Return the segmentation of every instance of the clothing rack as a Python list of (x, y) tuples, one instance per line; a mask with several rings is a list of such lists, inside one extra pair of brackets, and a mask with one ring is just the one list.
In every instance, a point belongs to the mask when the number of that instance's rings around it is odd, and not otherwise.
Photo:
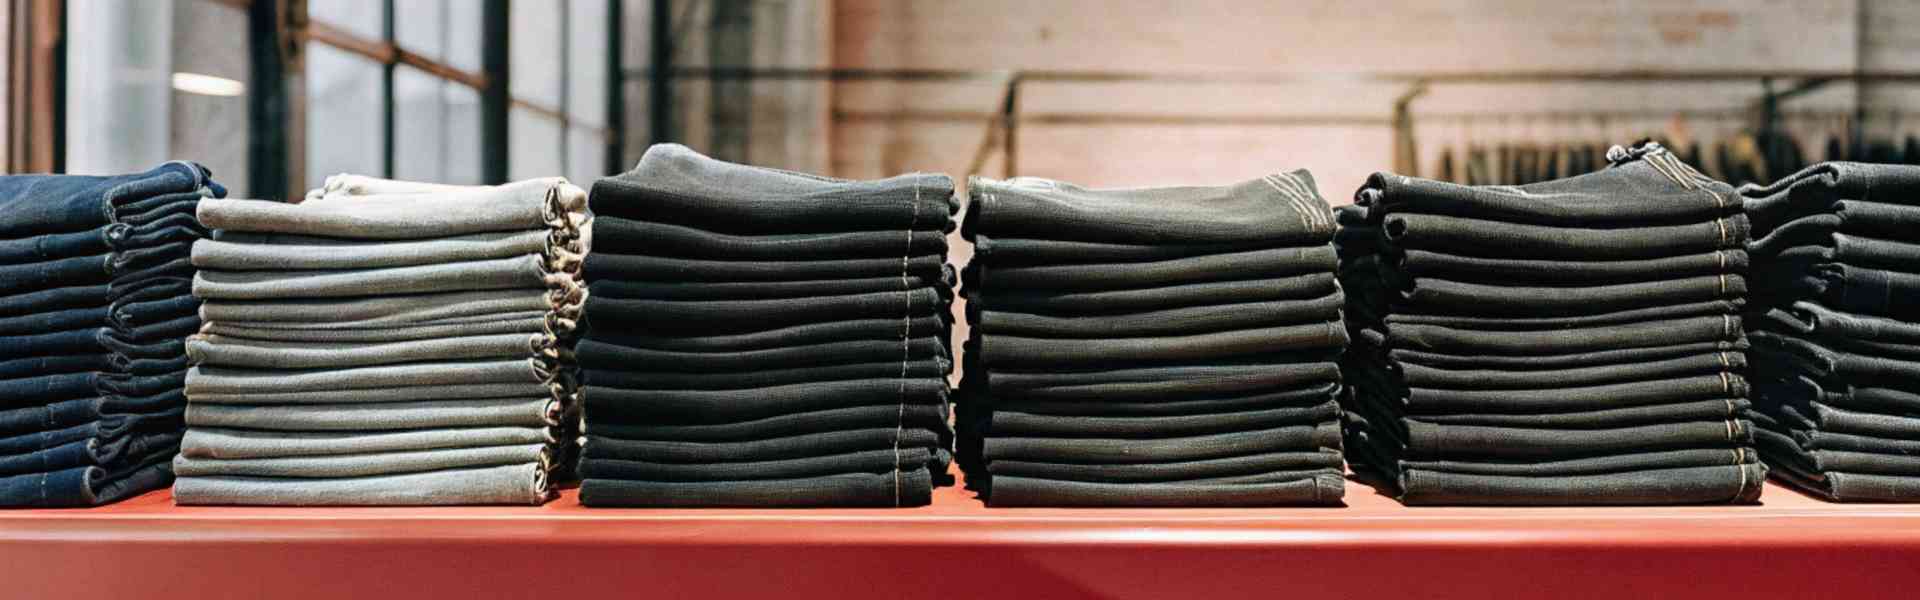
[[(1454, 85), (1531, 85), (1561, 83), (1632, 83), (1685, 85), (1757, 83), (1763, 91), (1755, 106), (1713, 111), (1662, 111), (1659, 115), (1694, 114), (1728, 119), (1758, 110), (1761, 124), (1776, 122), (1783, 113), (1781, 103), (1834, 82), (1920, 84), (1920, 71), (1790, 70), (1575, 70), (1327, 73), (1212, 72), (1183, 73), (1032, 69), (1000, 70), (927, 69), (688, 67), (673, 67), (668, 59), (662, 68), (626, 69), (622, 78), (648, 80), (656, 114), (653, 142), (661, 142), (660, 116), (670, 110), (671, 94), (664, 92), (677, 80), (799, 80), (829, 82), (936, 82), (997, 84), (1002, 90), (996, 108), (990, 112), (909, 112), (887, 115), (835, 114), (836, 118), (979, 120), (987, 130), (967, 170), (977, 174), (996, 151), (1002, 156), (1002, 177), (1018, 175), (1018, 141), (1021, 124), (1106, 123), (1243, 125), (1335, 125), (1392, 127), (1395, 157), (1417, 155), (1412, 131), (1418, 120), (1496, 118), (1502, 115), (1418, 115), (1412, 108), (1417, 99), (1436, 87)], [(1023, 86), (1036, 83), (1130, 83), (1180, 85), (1205, 84), (1376, 84), (1405, 86), (1388, 116), (1266, 115), (1227, 116), (1054, 113), (1041, 115), (1023, 114), (1020, 100)], [(1505, 116), (1592, 118), (1625, 112), (1514, 113)], [(655, 52), (656, 65), (672, 53)], [(1776, 82), (1796, 82), (1785, 89), (1775, 89)], [(1855, 107), (1854, 114), (1866, 114), (1864, 107)]]

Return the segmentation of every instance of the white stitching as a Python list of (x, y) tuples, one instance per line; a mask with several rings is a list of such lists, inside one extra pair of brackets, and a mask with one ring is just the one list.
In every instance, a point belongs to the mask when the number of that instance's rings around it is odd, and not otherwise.
[(912, 293), (909, 276), (909, 260), (912, 253), (913, 234), (918, 222), (918, 208), (921, 200), (920, 189), (917, 182), (913, 185), (914, 195), (910, 224), (906, 231), (906, 243), (901, 260), (901, 280), (905, 307), (902, 318), (902, 359), (897, 399), (896, 430), (893, 442), (894, 466), (893, 470), (895, 507), (901, 506), (902, 482), (900, 447), (904, 433), (904, 409), (906, 401), (907, 378), (911, 354)]
[(1271, 175), (1262, 176), (1261, 181), (1273, 188), (1294, 208), (1296, 217), (1304, 227), (1310, 231), (1317, 231), (1320, 227), (1305, 208), (1304, 202), (1299, 199), (1296, 195), (1276, 182), (1276, 175)]

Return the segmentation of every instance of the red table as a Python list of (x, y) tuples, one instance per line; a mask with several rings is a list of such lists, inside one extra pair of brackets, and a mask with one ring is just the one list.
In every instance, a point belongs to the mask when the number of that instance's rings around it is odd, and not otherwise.
[(1766, 490), (1763, 506), (1630, 508), (1408, 508), (1354, 484), (1342, 509), (987, 509), (962, 489), (942, 489), (930, 507), (898, 510), (614, 510), (581, 508), (571, 492), (543, 507), (337, 508), (175, 507), (165, 491), (100, 509), (0, 511), (0, 597), (11, 598), (488, 598), (774, 597), (791, 598), (1457, 598), (1920, 598), (1920, 506), (1827, 504), (1777, 486)]

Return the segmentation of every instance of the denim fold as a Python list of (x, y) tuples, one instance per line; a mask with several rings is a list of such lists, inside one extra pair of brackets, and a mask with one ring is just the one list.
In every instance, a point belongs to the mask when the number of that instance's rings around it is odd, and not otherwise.
[(1358, 478), (1411, 505), (1625, 505), (1753, 502), (1768, 470), (1757, 458), (1750, 363), (1752, 308), (1770, 284), (1752, 242), (1761, 234), (1742, 208), (1749, 197), (1694, 170), (1655, 142), (1611, 148), (1607, 168), (1583, 175), (1521, 186), (1468, 186), (1385, 173), (1374, 174), (1337, 217), (1354, 229), (1337, 243), (1353, 345), (1342, 361), (1345, 447)]

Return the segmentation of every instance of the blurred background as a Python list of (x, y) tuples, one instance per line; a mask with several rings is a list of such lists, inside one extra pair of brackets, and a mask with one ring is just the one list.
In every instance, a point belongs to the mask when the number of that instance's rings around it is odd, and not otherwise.
[(1479, 183), (1517, 183), (1572, 174), (1597, 166), (1596, 151), (1643, 136), (1663, 139), (1708, 173), (1731, 181), (1769, 181), (1806, 163), (1833, 158), (1920, 163), (1920, 120), (1904, 113), (1920, 96), (1920, 3), (1904, 0), (1366, 0), (1273, 2), (1240, 0), (5, 0), (5, 166), (9, 172), (125, 173), (175, 157), (202, 161), (242, 196), (287, 199), (339, 171), (472, 184), (562, 173), (580, 183), (630, 167), (652, 142), (679, 142), (722, 159), (858, 179), (917, 171), (1053, 177), (1096, 187), (1226, 183), (1297, 168), (1311, 169), (1327, 199), (1342, 204), (1369, 172), (1386, 170)]

